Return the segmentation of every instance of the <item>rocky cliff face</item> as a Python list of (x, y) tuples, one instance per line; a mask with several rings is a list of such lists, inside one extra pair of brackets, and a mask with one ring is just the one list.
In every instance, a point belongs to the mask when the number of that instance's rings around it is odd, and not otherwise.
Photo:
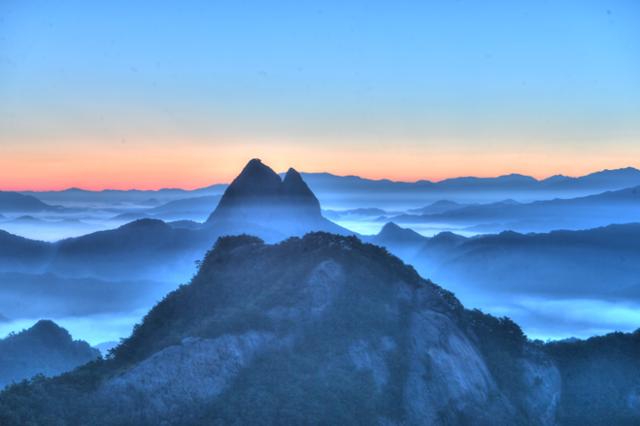
[[(267, 424), (423, 424), (434, 425), (471, 424), (484, 425), (506, 424), (553, 425), (561, 391), (559, 374), (553, 362), (539, 348), (528, 343), (516, 325), (464, 309), (453, 295), (417, 275), (415, 271), (382, 249), (350, 237), (316, 233), (269, 246), (252, 237), (229, 237), (220, 239), (191, 283), (170, 294), (150, 312), (131, 337), (115, 350), (114, 357), (59, 379), (33, 384), (20, 392), (48, 394), (46, 401), (33, 397), (28, 420), (36, 424), (52, 415), (52, 406), (64, 406), (57, 414), (70, 424), (86, 421), (95, 424)], [(7, 392), (0, 399), (0, 409), (6, 419), (27, 421), (17, 415), (15, 393)], [(77, 397), (59, 401), (62, 387)], [(73, 412), (78, 417), (64, 418)]]

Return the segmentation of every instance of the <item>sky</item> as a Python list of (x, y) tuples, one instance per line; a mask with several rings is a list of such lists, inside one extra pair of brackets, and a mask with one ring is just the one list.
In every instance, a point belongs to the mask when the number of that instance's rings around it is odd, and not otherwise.
[(640, 165), (640, 2), (634, 0), (498, 1), (364, 1), (106, 2), (0, 0), (0, 189), (126, 188), (199, 187), (231, 180), (249, 158), (258, 157), (279, 171), (293, 166), (302, 171), (320, 171), (399, 180), (438, 179), (464, 175), (490, 176), (518, 172), (541, 178), (558, 173), (579, 175), (602, 169)]

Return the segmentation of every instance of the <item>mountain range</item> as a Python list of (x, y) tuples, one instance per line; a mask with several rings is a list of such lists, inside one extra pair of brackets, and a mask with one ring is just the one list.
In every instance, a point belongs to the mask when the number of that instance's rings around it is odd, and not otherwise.
[[(528, 200), (558, 197), (567, 198), (617, 190), (640, 185), (640, 170), (631, 167), (611, 170), (604, 170), (577, 177), (558, 175), (539, 180), (529, 176), (514, 174), (495, 177), (464, 177), (447, 179), (440, 181), (421, 180), (414, 182), (400, 182), (387, 179), (376, 180), (363, 178), (356, 176), (339, 176), (328, 173), (301, 173), (301, 176), (321, 202), (324, 208), (352, 209), (367, 206), (381, 207), (402, 204), (412, 209), (421, 203), (450, 198), (467, 202), (476, 202), (498, 201), (505, 198), (514, 198)], [(131, 203), (153, 207), (178, 199), (221, 195), (228, 185), (224, 184), (217, 184), (194, 190), (172, 189), (164, 189), (153, 191), (131, 190), (114, 190), (92, 191), (75, 188), (59, 191), (24, 191), (24, 195), (31, 195), (47, 203), (53, 203), (67, 206), (86, 205), (99, 205), (111, 206), (121, 203)], [(389, 200), (389, 194), (394, 194), (394, 200)]]
[(30, 195), (26, 195), (16, 192), (12, 192), (0, 191), (0, 213), (23, 213), (46, 212), (51, 212), (60, 211), (62, 208), (58, 206), (49, 205), (41, 201), (40, 199)]
[(640, 222), (640, 186), (614, 191), (610, 191), (593, 195), (568, 199), (556, 199), (522, 203), (511, 200), (505, 200), (493, 203), (474, 205), (460, 205), (443, 201), (437, 204), (443, 211), (436, 212), (433, 204), (417, 211), (422, 214), (405, 214), (390, 218), (397, 223), (445, 223), (472, 226), (472, 229), (487, 231), (505, 229), (528, 232), (535, 231), (548, 231), (554, 229), (586, 229), (616, 223)]
[(378, 235), (366, 239), (371, 242), (385, 247), (408, 263), (412, 264), (422, 273), (439, 281), (448, 283), (448, 288), (460, 293), (497, 290), (506, 292), (545, 295), (557, 295), (577, 297), (618, 298), (640, 298), (640, 279), (637, 265), (640, 265), (640, 223), (614, 225), (586, 230), (522, 234), (511, 231), (468, 238), (447, 232), (428, 238), (389, 222)]
[[(59, 300), (54, 298), (53, 289), (72, 290), (83, 282), (91, 282), (94, 286), (90, 294), (99, 294), (112, 291), (120, 286), (131, 286), (131, 300), (124, 305), (130, 306), (140, 300), (137, 295), (148, 285), (149, 297), (158, 295), (158, 291), (188, 280), (193, 274), (195, 264), (220, 236), (248, 233), (272, 242), (313, 231), (327, 231), (343, 234), (353, 234), (322, 217), (318, 201), (295, 170), (291, 169), (283, 180), (271, 169), (256, 159), (249, 162), (233, 183), (226, 189), (217, 206), (213, 203), (209, 220), (204, 224), (180, 222), (166, 223), (157, 219), (141, 219), (110, 230), (97, 232), (52, 243), (29, 240), (0, 230), (0, 272), (8, 281), (4, 287), (6, 299), (0, 301), (0, 311), (15, 312), (15, 301), (32, 294), (33, 288), (51, 279), (51, 284), (42, 296), (53, 302), (57, 312), (80, 309), (78, 304), (87, 292), (75, 292), (76, 297), (69, 297), (68, 305), (58, 305)], [(34, 308), (43, 308), (45, 304), (36, 304)], [(114, 297), (123, 292), (115, 290)]]
[(568, 198), (593, 194), (608, 191), (613, 191), (640, 185), (640, 170), (632, 167), (621, 169), (605, 170), (578, 177), (571, 177), (559, 175), (540, 180), (528, 176), (516, 174), (485, 178), (479, 177), (464, 177), (448, 179), (436, 182), (425, 180), (413, 182), (399, 182), (386, 179), (376, 180), (367, 179), (356, 176), (338, 176), (327, 173), (301, 173), (304, 179), (326, 208), (354, 209), (365, 206), (383, 208), (393, 207), (416, 208), (417, 205), (444, 199), (452, 199), (458, 202), (473, 203), (499, 201), (506, 198), (514, 198), (520, 200), (537, 200), (557, 197)]
[(310, 421), (317, 424), (546, 425), (634, 424), (640, 414), (640, 377), (625, 372), (639, 370), (640, 334), (616, 334), (584, 342), (567, 342), (550, 345), (528, 341), (514, 322), (465, 309), (451, 293), (421, 277), (410, 267), (377, 246), (362, 243), (356, 238), (313, 232), (272, 246), (250, 236), (222, 237), (207, 254), (191, 283), (174, 291), (152, 309), (129, 338), (123, 341), (106, 360), (95, 361), (63, 376), (14, 385), (0, 395), (0, 424), (47, 424), (49, 419), (69, 424), (121, 425), (182, 424), (298, 424)]

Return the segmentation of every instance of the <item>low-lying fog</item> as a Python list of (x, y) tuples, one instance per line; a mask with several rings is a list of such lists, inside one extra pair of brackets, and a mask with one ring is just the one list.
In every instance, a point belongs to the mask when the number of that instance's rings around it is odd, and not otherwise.
[[(462, 302), (469, 308), (478, 308), (498, 316), (508, 316), (521, 326), (529, 338), (547, 341), (574, 337), (579, 338), (587, 338), (594, 335), (601, 335), (615, 331), (630, 332), (636, 330), (640, 322), (640, 303), (625, 301), (616, 302), (587, 299), (544, 299), (534, 296), (512, 296), (506, 295), (500, 298), (495, 295), (491, 297), (460, 297)], [(93, 346), (106, 342), (117, 341), (130, 335), (134, 325), (140, 322), (148, 309), (142, 308), (132, 312), (105, 313), (85, 316), (67, 316), (50, 318), (70, 332), (74, 339), (85, 340)], [(25, 318), (0, 322), (0, 338), (14, 332), (29, 328), (41, 318)]]
[(616, 331), (629, 332), (634, 331), (640, 327), (640, 301), (610, 301), (591, 299), (563, 299), (543, 298), (533, 295), (511, 295), (507, 294), (473, 295), (466, 296), (457, 294), (465, 306), (469, 308), (477, 308), (497, 316), (507, 316), (519, 324), (527, 336), (532, 339), (539, 339), (544, 341), (571, 338), (586, 338), (596, 335), (601, 335)]
[[(640, 212), (635, 204), (601, 204), (599, 209), (590, 209), (582, 200), (576, 210), (571, 201), (561, 201), (561, 210), (555, 204), (531, 207), (523, 201), (484, 199), (419, 200), (412, 204), (393, 195), (383, 194), (375, 196), (368, 194), (367, 204), (355, 206), (353, 198), (342, 204), (339, 197), (329, 197), (330, 203), (322, 203), (324, 216), (343, 227), (364, 235), (377, 234), (387, 222), (393, 221), (428, 238), (446, 230), (467, 237), (506, 230), (547, 232), (559, 228), (579, 229), (605, 225), (618, 222), (631, 222), (635, 216), (640, 221)], [(582, 296), (560, 298), (537, 294), (513, 294), (467, 288), (459, 283), (442, 281), (437, 284), (453, 289), (467, 308), (480, 308), (492, 314), (508, 316), (517, 322), (531, 338), (547, 339), (582, 338), (614, 331), (631, 331), (640, 327), (640, 301), (631, 296), (605, 300)], [(166, 221), (187, 220), (203, 222), (215, 207), (220, 195), (208, 193), (197, 197), (186, 193), (166, 200), (135, 199), (85, 202), (70, 200), (47, 199), (48, 203), (60, 206), (57, 211), (35, 212), (16, 212), (0, 214), (0, 228), (10, 233), (37, 240), (52, 241), (79, 236), (101, 230), (112, 229), (139, 218), (158, 218)], [(0, 336), (27, 328), (43, 317), (52, 319), (70, 331), (74, 338), (86, 340), (93, 345), (108, 341), (116, 341), (129, 335), (134, 324), (139, 321), (153, 304), (130, 311), (131, 305), (116, 313), (93, 312), (88, 315), (76, 310), (80, 315), (64, 315), (58, 299), (56, 303), (57, 313), (52, 310), (50, 315), (17, 317), (3, 311), (0, 302)], [(537, 215), (543, 215), (554, 213), (546, 223), (537, 219)], [(573, 217), (572, 212), (580, 212), (581, 217)], [(596, 210), (600, 216), (588, 216)], [(112, 305), (119, 303), (114, 295)], [(2, 323), (3, 316), (9, 317)]]

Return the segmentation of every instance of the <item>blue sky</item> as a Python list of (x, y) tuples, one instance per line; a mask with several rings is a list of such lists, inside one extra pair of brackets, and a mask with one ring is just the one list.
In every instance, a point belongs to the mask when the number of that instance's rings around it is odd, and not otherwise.
[[(128, 173), (148, 186), (177, 150), (187, 151), (177, 158), (172, 182), (188, 186), (226, 177), (250, 156), (271, 157), (276, 166), (294, 164), (299, 168), (402, 178), (438, 178), (462, 174), (495, 174), (520, 171), (541, 176), (558, 172), (577, 173), (597, 168), (638, 165), (640, 122), (640, 1), (459, 1), (373, 2), (142, 2), (4, 1), (0, 3), (0, 141), (1, 167), (14, 167), (19, 175), (0, 183), (0, 187), (42, 185), (47, 176), (54, 186), (69, 183), (93, 161), (116, 147), (128, 156), (146, 156), (141, 172), (132, 173), (137, 164), (112, 157), (113, 169), (95, 169), (98, 177), (88, 185), (126, 185), (115, 177)], [(483, 168), (468, 159), (474, 156), (482, 157)], [(439, 164), (420, 168), (431, 157)], [(39, 167), (24, 167), (26, 161)]]

